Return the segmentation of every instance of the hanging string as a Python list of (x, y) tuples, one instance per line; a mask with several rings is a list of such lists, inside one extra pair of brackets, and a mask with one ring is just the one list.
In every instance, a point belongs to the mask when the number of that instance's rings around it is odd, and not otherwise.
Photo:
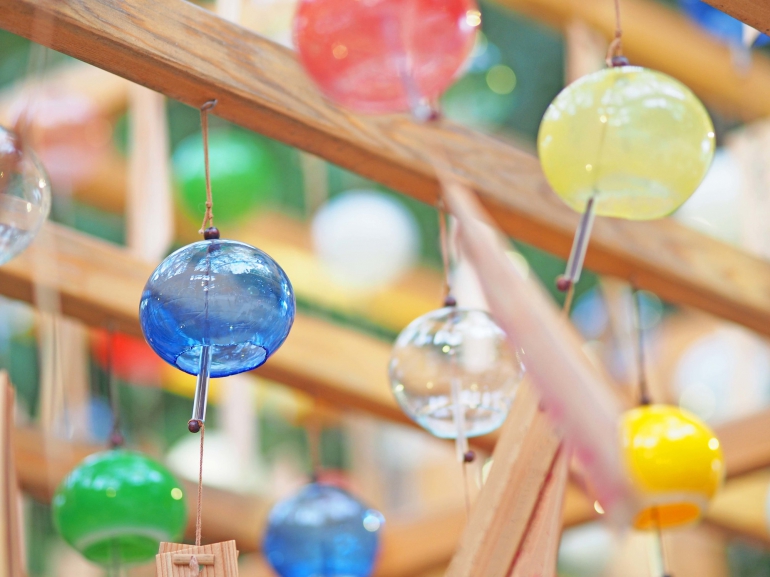
[(644, 332), (642, 323), (641, 308), (641, 291), (634, 287), (632, 295), (634, 315), (634, 321), (636, 329), (638, 377), (639, 385), (640, 405), (649, 405), (651, 402), (646, 374), (645, 365)]
[(439, 222), (440, 247), (444, 276), (444, 287), (445, 297), (444, 306), (456, 306), (456, 301), (451, 292), (451, 283), (449, 237), (447, 227), (447, 215), (445, 209), (443, 197), (439, 197), (437, 204), (438, 217)]
[(311, 469), (311, 479), (313, 483), (318, 482), (322, 469), (321, 426), (320, 420), (318, 416), (318, 402), (314, 398), (314, 409), (310, 414), (305, 427), (307, 437), (309, 454)]
[(214, 217), (210, 173), (208, 131), (208, 112), (216, 106), (218, 100), (214, 99), (207, 102), (200, 108), (205, 170), (206, 194), (206, 209), (201, 227), (198, 234), (204, 234), (207, 228), (213, 228)]
[(614, 0), (615, 18), (616, 22), (614, 39), (609, 45), (606, 58), (606, 62), (608, 67), (623, 65), (627, 65), (628, 61), (623, 57), (622, 46), (622, 33), (620, 7), (620, 0)]
[(112, 427), (109, 439), (109, 446), (114, 449), (122, 447), (125, 441), (124, 437), (121, 431), (121, 423), (119, 401), (119, 395), (114, 370), (114, 360), (115, 356), (114, 345), (114, 322), (109, 322), (107, 329), (107, 357), (106, 361), (107, 383), (107, 392), (112, 415)]

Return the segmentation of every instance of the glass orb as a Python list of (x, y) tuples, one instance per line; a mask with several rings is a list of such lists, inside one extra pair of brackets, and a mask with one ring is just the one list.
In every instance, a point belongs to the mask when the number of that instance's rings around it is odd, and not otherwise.
[(664, 74), (640, 67), (624, 66), (605, 69), (586, 76), (566, 87), (549, 106), (540, 125), (538, 140), (539, 156), (546, 178), (556, 193), (574, 210), (582, 213), (590, 196), (596, 193), (596, 214), (636, 220), (654, 219), (670, 214), (691, 196), (705, 176), (714, 154), (715, 138), (712, 122), (703, 105), (685, 85)]
[(725, 473), (724, 457), (718, 440), (711, 429), (691, 413), (678, 407), (662, 405), (641, 406), (623, 414), (620, 428), (623, 456), (631, 477), (632, 482), (640, 498), (640, 505), (633, 522), (637, 529), (667, 528), (686, 524), (696, 520), (703, 514), (709, 501), (721, 487)]
[(379, 546), (379, 533), (385, 519), (378, 511), (368, 508), (344, 490), (331, 486), (314, 483), (305, 487), (295, 495), (276, 504), (271, 511), (263, 544), (263, 550), (270, 564), (281, 577), (368, 577), (372, 573)]
[(49, 179), (42, 165), (32, 150), (21, 145), (19, 138), (15, 133), (0, 127), (0, 265), (12, 259), (29, 246), (47, 217), (51, 206), (51, 191)]
[(89, 560), (104, 565), (140, 563), (153, 559), (157, 553), (160, 541), (178, 541), (182, 536), (187, 518), (187, 509), (181, 485), (164, 467), (142, 454), (123, 450), (110, 450), (90, 456), (71, 472), (57, 488), (53, 501), (53, 520), (57, 530), (67, 542)]
[(389, 371), (392, 390), (403, 411), (412, 419), (435, 436), (442, 438), (456, 438), (458, 432), (455, 417), (457, 404), (454, 399), (458, 398), (462, 411), (460, 418), (466, 437), (480, 436), (497, 429), (505, 420), (518, 385), (523, 377), (524, 368), (518, 356), (509, 348), (503, 331), (485, 311), (446, 307), (431, 312), (416, 319), (401, 332), (394, 345)]
[(166, 258), (157, 268), (147, 282), (140, 303), (140, 321), (145, 338), (158, 355), (170, 364), (190, 374), (198, 374), (202, 345), (211, 346), (210, 377), (222, 377), (250, 370), (262, 365), (280, 346), (288, 335), (295, 316), (295, 299), (290, 281), (279, 265), (263, 251), (246, 244), (230, 240), (204, 240), (185, 246)]
[(300, 0), (294, 23), (295, 45), (304, 68), (327, 96), (342, 105), (363, 113), (387, 113), (413, 110), (420, 104), (434, 100), (451, 84), (473, 47), (476, 31), (482, 21), (475, 0)]

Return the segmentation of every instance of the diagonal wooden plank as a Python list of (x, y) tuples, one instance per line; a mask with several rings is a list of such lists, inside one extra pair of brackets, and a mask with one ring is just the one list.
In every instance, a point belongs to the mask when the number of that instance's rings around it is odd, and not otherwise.
[(556, 577), (557, 559), (562, 527), (562, 513), (569, 472), (569, 463), (570, 451), (562, 446), (554, 461), (551, 472), (546, 480), (542, 493), (528, 531), (510, 573), (510, 577)]
[(462, 536), (458, 549), (445, 577), (508, 577), (516, 555), (524, 542), (530, 522), (541, 496), (541, 490), (552, 468), (560, 442), (544, 412), (540, 410), (538, 397), (531, 386), (524, 385), (515, 401), (510, 414), (503, 427), (499, 441), (493, 453), (494, 463), (487, 480), (471, 512), (471, 516)]
[[(41, 231), (41, 238), (21, 255), (0, 268), (0, 294), (34, 304), (36, 285), (53, 289), (60, 299), (62, 314), (76, 318), (90, 326), (103, 328), (112, 321), (116, 330), (142, 337), (138, 316), (138, 305), (144, 285), (154, 267), (118, 246), (49, 222)], [(257, 370), (257, 374), (300, 390), (339, 406), (361, 410), (391, 421), (416, 426), (402, 411), (391, 393), (387, 370), (391, 352), (390, 344), (357, 331), (305, 314), (298, 314), (289, 337), (279, 351), (264, 365)], [(473, 440), (477, 447), (491, 452), (497, 435), (491, 434)]]
[[(320, 96), (289, 51), (183, 0), (0, 0), (0, 27), (42, 43), (196, 107), (215, 96), (219, 101), (215, 113), (229, 120), (315, 154), (421, 200), (434, 203), (439, 187), (429, 160), (430, 151), (442, 147), (457, 180), (477, 189), (484, 203), (506, 233), (556, 254), (567, 256), (577, 217), (550, 192), (535, 158), (503, 142), (451, 124), (421, 126), (402, 116), (368, 117), (352, 115), (333, 106)], [(672, 302), (688, 304), (770, 335), (770, 265), (670, 221), (631, 223), (601, 219), (595, 225), (593, 243), (586, 262), (594, 271), (624, 277)]]
[(704, 0), (709, 4), (723, 11), (765, 33), (770, 34), (770, 5), (764, 0)]

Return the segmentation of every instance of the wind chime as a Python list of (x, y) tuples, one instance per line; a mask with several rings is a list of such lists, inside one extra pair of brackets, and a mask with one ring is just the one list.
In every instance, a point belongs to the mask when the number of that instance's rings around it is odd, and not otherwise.
[(64, 479), (55, 492), (52, 504), (54, 526), (67, 543), (77, 550), (88, 560), (106, 567), (113, 575), (118, 575), (122, 566), (149, 561), (153, 558), (161, 540), (175, 540), (182, 536), (187, 517), (187, 508), (181, 485), (167, 469), (145, 455), (124, 449), (114, 369), (114, 340), (110, 332), (108, 340), (106, 370), (108, 382), (107, 392), (111, 402), (113, 421), (109, 450), (89, 456)]
[(279, 265), (263, 251), (244, 243), (222, 239), (214, 221), (208, 150), (208, 113), (217, 101), (209, 101), (201, 109), (201, 117), (206, 184), (206, 210), (200, 232), (205, 239), (181, 248), (165, 259), (148, 279), (140, 303), (140, 321), (145, 338), (159, 356), (173, 366), (197, 377), (192, 416), (188, 423), (189, 432), (200, 433), (200, 465), (197, 501), (195, 546), (162, 542), (156, 560), (157, 574), (163, 576), (196, 574), (235, 577), (237, 573), (237, 554), (234, 541), (201, 546), (202, 477), (205, 422), (209, 379), (237, 374), (260, 367), (278, 349), (288, 336), (295, 314), (295, 299), (290, 281)]
[(669, 215), (690, 197), (705, 176), (714, 154), (715, 136), (713, 125), (707, 111), (695, 95), (680, 82), (660, 72), (631, 65), (622, 54), (622, 32), (620, 21), (619, 0), (615, 0), (616, 20), (616, 35), (608, 50), (607, 68), (586, 76), (567, 86), (549, 106), (541, 123), (538, 136), (538, 151), (544, 173), (553, 190), (569, 206), (582, 215), (573, 243), (565, 274), (557, 280), (558, 289), (566, 291), (579, 281), (594, 219), (598, 215), (634, 220), (649, 220)]
[(662, 530), (676, 527), (694, 522), (701, 518), (708, 504), (723, 484), (725, 473), (724, 458), (719, 441), (712, 430), (693, 414), (678, 407), (651, 403), (647, 387), (644, 350), (644, 337), (641, 315), (641, 293), (635, 289), (633, 299), (637, 337), (637, 354), (640, 402), (639, 406), (624, 413), (620, 423), (620, 429), (623, 458), (639, 499), (632, 521), (633, 527), (640, 530), (652, 530), (657, 533), (660, 557), (664, 577), (671, 577), (667, 567)]
[(22, 136), (24, 125), (20, 120), (15, 131), (0, 127), (0, 266), (19, 254), (29, 246), (37, 234), (50, 211), (51, 203), (51, 193), (50, 180), (41, 162)]

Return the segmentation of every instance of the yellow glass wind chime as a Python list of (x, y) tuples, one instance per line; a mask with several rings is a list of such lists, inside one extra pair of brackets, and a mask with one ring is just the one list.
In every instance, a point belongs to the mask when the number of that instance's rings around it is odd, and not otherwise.
[[(706, 174), (714, 154), (715, 136), (713, 125), (703, 105), (685, 85), (659, 72), (631, 65), (623, 55), (619, 2), (615, 0), (616, 35), (608, 50), (607, 68), (582, 78), (565, 88), (554, 100), (544, 115), (538, 134), (538, 152), (547, 181), (566, 204), (582, 214), (564, 275), (557, 279), (557, 288), (568, 292), (567, 301), (571, 300), (575, 285), (579, 281), (595, 215), (637, 220), (657, 219), (673, 212), (691, 196)], [(624, 413), (620, 425), (622, 455), (639, 500), (632, 523), (636, 529), (658, 531), (663, 574), (668, 576), (661, 530), (697, 521), (724, 480), (724, 461), (719, 442), (712, 431), (694, 415), (677, 407), (650, 404), (644, 369), (644, 349), (637, 290), (634, 302), (638, 342), (638, 359), (641, 396), (640, 406)]]
[(685, 85), (662, 73), (638, 66), (631, 66), (622, 53), (619, 4), (615, 1), (617, 26), (615, 38), (609, 48), (606, 68), (579, 79), (565, 88), (549, 106), (539, 127), (538, 150), (543, 170), (550, 185), (559, 197), (582, 217), (574, 239), (565, 274), (558, 279), (559, 290), (568, 291), (579, 281), (594, 219), (598, 215), (634, 220), (650, 220), (669, 215), (689, 198), (703, 179), (713, 158), (715, 143), (713, 123), (703, 105)]

